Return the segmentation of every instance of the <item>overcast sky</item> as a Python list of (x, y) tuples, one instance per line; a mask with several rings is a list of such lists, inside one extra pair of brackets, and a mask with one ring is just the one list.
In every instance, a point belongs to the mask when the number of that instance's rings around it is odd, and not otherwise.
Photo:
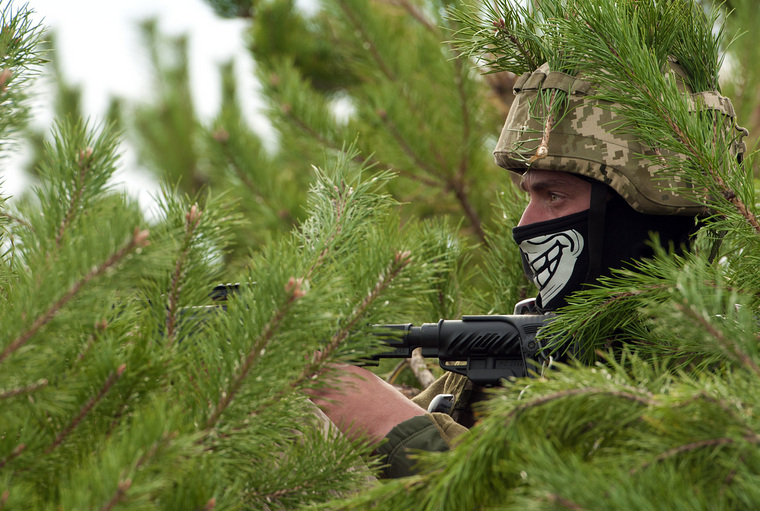
[(160, 31), (172, 35), (187, 33), (190, 38), (189, 52), (193, 59), (191, 71), (197, 99), (204, 99), (198, 106), (201, 114), (210, 114), (212, 105), (218, 102), (218, 83), (216, 79), (216, 65), (234, 56), (243, 56), (242, 37), (245, 20), (225, 20), (217, 17), (203, 0), (139, 0), (119, 1), (97, 0), (29, 0), (29, 5), (44, 24), (54, 30), (59, 48), (57, 58), (67, 78), (82, 85), (84, 89), (86, 108), (97, 115), (105, 111), (110, 93), (131, 97), (140, 97), (148, 88), (147, 57), (140, 42), (138, 25), (143, 20), (153, 17), (158, 18)]
[[(259, 106), (255, 99), (252, 65), (243, 47), (244, 20), (225, 20), (218, 18), (203, 0), (27, 0), (38, 19), (54, 31), (58, 50), (52, 58), (57, 59), (67, 80), (82, 87), (84, 96), (83, 106), (86, 116), (102, 120), (112, 94), (134, 100), (146, 96), (149, 86), (149, 68), (147, 55), (140, 41), (138, 23), (147, 18), (159, 19), (159, 30), (166, 35), (188, 34), (191, 60), (191, 82), (198, 114), (204, 119), (214, 115), (220, 98), (218, 65), (234, 57), (241, 83), (240, 92), (249, 118), (254, 119)], [(30, 184), (18, 174), (11, 159), (0, 166), (0, 179), (5, 181), (2, 187), (3, 195), (16, 195)], [(131, 193), (141, 195), (142, 203), (155, 186), (137, 170), (131, 170), (127, 186)], [(43, 93), (34, 115), (42, 125), (50, 124), (50, 116), (44, 103)], [(124, 167), (135, 166), (127, 157)]]

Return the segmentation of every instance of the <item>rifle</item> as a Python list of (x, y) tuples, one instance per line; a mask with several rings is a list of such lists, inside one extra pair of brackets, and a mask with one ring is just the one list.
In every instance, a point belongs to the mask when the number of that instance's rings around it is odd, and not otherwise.
[[(410, 358), (414, 349), (421, 348), (422, 357), (437, 358), (441, 367), (445, 370), (466, 376), (476, 385), (489, 386), (497, 385), (501, 379), (505, 379), (529, 376), (530, 360), (541, 365), (546, 359), (542, 353), (543, 344), (535, 338), (539, 329), (555, 317), (551, 314), (532, 314), (533, 298), (517, 303), (514, 315), (479, 315), (463, 316), (461, 320), (441, 320), (436, 323), (426, 323), (415, 327), (411, 323), (375, 325), (377, 337), (392, 350), (373, 354), (370, 360), (365, 359), (359, 363), (367, 365), (384, 358)], [(240, 284), (223, 284), (215, 287), (209, 295), (214, 302), (222, 302), (222, 308), (230, 295), (239, 291)]]
[(535, 339), (538, 330), (554, 317), (553, 315), (535, 314), (518, 314), (514, 315), (495, 315), (463, 316), (461, 320), (441, 320), (436, 323), (426, 323), (415, 327), (411, 323), (399, 324), (377, 325), (379, 339), (393, 349), (373, 355), (373, 359), (392, 358), (410, 358), (414, 349), (421, 348), (422, 357), (438, 358), (440, 366), (445, 370), (463, 375), (477, 385), (490, 386), (498, 384), (500, 380), (528, 376), (531, 359), (541, 365), (544, 361), (541, 342)]

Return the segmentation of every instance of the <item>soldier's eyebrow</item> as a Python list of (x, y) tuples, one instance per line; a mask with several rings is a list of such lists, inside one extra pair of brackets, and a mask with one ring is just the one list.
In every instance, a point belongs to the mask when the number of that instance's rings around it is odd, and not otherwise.
[(533, 191), (536, 192), (543, 191), (547, 189), (554, 189), (567, 187), (569, 183), (568, 180), (556, 177), (542, 178), (535, 178), (531, 181), (530, 186), (527, 185), (524, 175), (520, 182), (520, 188), (527, 192)]

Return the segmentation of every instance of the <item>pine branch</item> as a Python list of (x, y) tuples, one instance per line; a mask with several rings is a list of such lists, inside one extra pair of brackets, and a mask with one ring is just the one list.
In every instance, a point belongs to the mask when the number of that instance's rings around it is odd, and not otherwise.
[(5, 391), (0, 391), (0, 400), (7, 399), (18, 396), (18, 395), (32, 393), (48, 385), (48, 379), (43, 379), (38, 382), (34, 384), (22, 387), (19, 387)]
[[(293, 108), (288, 104), (283, 104), (280, 110), (287, 120), (288, 120), (310, 138), (314, 140), (323, 148), (329, 148), (336, 151), (343, 151), (343, 146), (332, 140), (328, 140), (317, 131), (312, 128), (305, 120), (297, 116), (293, 112)], [(387, 164), (394, 170), (408, 178), (422, 183), (427, 186), (434, 187), (439, 187), (441, 182), (427, 179), (412, 172), (406, 169), (403, 169)], [(380, 165), (383, 162), (373, 157), (365, 158), (357, 153), (350, 159), (354, 162), (361, 165), (374, 166)], [(382, 119), (388, 117), (384, 110), (376, 111), (377, 116)]]
[(67, 211), (62, 221), (55, 239), (55, 244), (56, 248), (60, 247), (61, 242), (65, 232), (80, 207), (81, 202), (85, 186), (85, 179), (91, 168), (90, 164), (93, 150), (90, 146), (85, 149), (80, 151), (77, 158), (77, 163), (80, 169), (78, 176), (78, 181), (74, 183), (74, 188), (75, 192), (69, 203)]
[(221, 398), (215, 409), (207, 421), (204, 429), (208, 431), (215, 427), (223, 413), (229, 406), (236, 395), (261, 352), (269, 343), (294, 303), (306, 294), (301, 287), (303, 280), (291, 277), (286, 286), (287, 297), (284, 304), (276, 311), (271, 319), (264, 327), (261, 334), (254, 343), (239, 370), (226, 390), (222, 392)]
[(554, 109), (557, 92), (556, 90), (552, 90), (549, 102), (549, 113), (545, 119), (542, 137), (534, 155), (527, 162), (529, 165), (542, 158), (546, 157), (548, 154), (548, 148), (551, 132), (555, 124), (555, 120)]
[[(331, 140), (329, 140), (313, 129), (301, 118), (294, 115), (290, 105), (285, 104), (281, 106), (281, 111), (285, 116), (289, 120), (309, 137), (317, 141), (320, 146), (329, 148), (339, 152), (343, 147)], [(435, 187), (440, 186), (440, 182), (426, 179), (408, 170), (393, 167), (393, 169), (408, 178), (422, 183), (428, 186)], [(381, 163), (380, 160), (371, 157), (366, 159), (358, 154), (351, 159), (356, 163), (375, 166)], [(382, 119), (388, 116), (386, 112), (380, 111), (376, 114)]]
[(126, 368), (126, 364), (121, 364), (116, 371), (111, 373), (97, 395), (92, 397), (82, 408), (77, 416), (70, 422), (68, 426), (61, 431), (53, 442), (44, 453), (48, 454), (55, 450), (78, 425), (86, 416), (104, 397), (122, 375)]
[(656, 403), (652, 400), (630, 392), (617, 391), (613, 391), (591, 387), (581, 388), (564, 390), (532, 400), (525, 404), (518, 406), (511, 411), (508, 416), (508, 420), (512, 420), (527, 410), (542, 406), (549, 403), (571, 397), (578, 396), (604, 396), (615, 397), (637, 403), (645, 407), (651, 406)]
[(9, 221), (14, 222), (28, 229), (33, 232), (36, 232), (33, 226), (25, 220), (23, 219), (7, 213), (3, 211), (4, 212), (0, 212), (0, 216), (7, 218)]
[(737, 343), (727, 338), (721, 331), (714, 327), (710, 321), (697, 311), (693, 305), (689, 306), (685, 299), (684, 302), (675, 304), (676, 308), (684, 314), (699, 324), (711, 336), (730, 354), (735, 358), (747, 369), (760, 376), (760, 368), (748, 353), (740, 349)]
[[(267, 205), (265, 206), (273, 211), (276, 209), (272, 204), (272, 198), (262, 193), (260, 187), (255, 186), (249, 175), (240, 166), (232, 151), (228, 142), (229, 138), (229, 133), (221, 127), (212, 135), (214, 140), (222, 147), (225, 160), (232, 169), (234, 173), (243, 184), (248, 191), (254, 196), (259, 203)], [(294, 220), (289, 213), (286, 219), (290, 225)]]
[(83, 362), (87, 355), (92, 349), (99, 339), (98, 334), (104, 331), (108, 326), (107, 320), (102, 320), (97, 322), (95, 326), (97, 332), (88, 336), (88, 340), (86, 345), (82, 351), (77, 356), (72, 367), (72, 370), (77, 369), (82, 362)]
[(0, 93), (6, 93), (7, 89), (8, 82), (12, 79), (13, 75), (13, 70), (5, 68), (0, 70)]
[(407, 359), (403, 359), (399, 362), (385, 379), (389, 384), (394, 384), (396, 380), (401, 374), (405, 368), (409, 368), (423, 389), (431, 385), (437, 379), (428, 368), (426, 359), (421, 354), (421, 348), (416, 348), (411, 352), (411, 357)]
[(432, 176), (442, 179), (443, 174), (437, 169), (431, 166), (415, 152), (406, 139), (400, 132), (395, 124), (388, 117), (387, 113), (384, 111), (378, 111), (378, 116), (385, 126), (395, 141), (406, 155), (413, 160), (416, 165)]
[[(703, 449), (707, 447), (716, 447), (724, 445), (734, 444), (737, 440), (727, 437), (714, 438), (693, 442), (675, 447), (664, 452), (657, 456), (653, 461), (644, 463), (641, 466), (631, 469), (630, 474), (633, 475), (639, 471), (647, 468), (652, 465), (681, 454)], [(753, 434), (744, 437), (744, 440), (752, 444), (756, 445), (760, 444), (760, 436)]]
[(321, 146), (328, 147), (334, 150), (339, 150), (342, 148), (333, 141), (323, 137), (320, 133), (315, 130), (305, 121), (299, 117), (293, 115), (293, 107), (289, 104), (286, 103), (281, 105), (280, 109), (282, 114), (311, 138), (317, 141)]
[(471, 225), (479, 239), (480, 239), (484, 246), (488, 246), (489, 242), (484, 230), (480, 217), (470, 201), (463, 180), (449, 180), (447, 181), (449, 185), (454, 191), (454, 193)]
[(140, 230), (136, 228), (132, 238), (124, 247), (112, 255), (99, 266), (92, 270), (78, 281), (58, 300), (43, 314), (38, 317), (29, 328), (7, 346), (0, 355), (0, 363), (21, 347), (45, 325), (49, 321), (54, 317), (56, 313), (74, 297), (88, 283), (115, 265), (135, 249), (146, 246), (149, 233), (147, 230)]
[(132, 485), (131, 479), (126, 479), (118, 483), (116, 492), (109, 502), (99, 509), (102, 511), (111, 511), (115, 506), (124, 501), (126, 497), (126, 493)]
[(418, 7), (413, 5), (407, 0), (381, 0), (395, 6), (400, 6), (425, 28), (429, 32), (437, 37), (439, 34), (438, 27), (429, 20)]
[(270, 399), (251, 414), (260, 414), (261, 410), (267, 408), (282, 399), (288, 391), (298, 388), (302, 383), (315, 379), (331, 369), (326, 362), (355, 329), (357, 323), (365, 314), (369, 308), (375, 301), (392, 283), (401, 272), (411, 261), (409, 252), (400, 252), (395, 254), (394, 259), (388, 269), (380, 274), (375, 285), (368, 294), (354, 309), (348, 316), (346, 324), (337, 332), (333, 336), (329, 343), (313, 356), (300, 375), (289, 383), (286, 390), (281, 391)]
[[(460, 161), (459, 172), (457, 176), (459, 180), (463, 180), (468, 167), (467, 149), (472, 129), (472, 118), (469, 106), (468, 95), (465, 90), (463, 76), (464, 72), (464, 63), (461, 56), (455, 56), (454, 63), (456, 69), (455, 82), (461, 108), (462, 122), (462, 157)], [(453, 47), (451, 49), (453, 54)]]
[[(438, 170), (431, 166), (417, 154), (407, 141), (401, 134), (393, 122), (388, 119), (384, 112), (380, 112), (380, 118), (396, 142), (405, 154), (411, 158), (417, 166), (424, 170), (431, 175), (441, 179), (454, 194), (470, 224), (476, 233), (479, 239), (485, 244), (487, 244), (487, 238), (483, 229), (480, 217), (470, 201), (466, 190), (466, 186), (463, 179), (453, 178), (445, 178), (445, 173)], [(460, 166), (459, 176), (464, 175), (464, 167)], [(440, 186), (440, 183), (434, 183), (435, 186)]]
[(335, 186), (333, 191), (337, 192), (338, 198), (333, 200), (332, 203), (335, 215), (335, 228), (324, 244), (324, 247), (316, 259), (311, 265), (304, 276), (300, 281), (306, 281), (310, 280), (315, 271), (321, 266), (326, 259), (334, 242), (343, 230), (343, 222), (346, 221), (345, 214), (348, 205), (348, 201), (351, 191), (346, 187), (345, 183), (341, 183), (341, 187)]
[[(703, 390), (699, 392), (690, 398), (680, 402), (676, 406), (679, 408), (683, 408), (699, 401), (706, 401), (720, 408), (722, 412), (738, 422), (742, 420), (736, 415), (736, 411), (728, 406), (726, 402), (711, 396)], [(752, 430), (747, 425), (747, 432)]]
[[(631, 110), (650, 112), (663, 121), (675, 137), (676, 141), (682, 145), (683, 151), (676, 151), (690, 155), (695, 164), (695, 168), (699, 168), (712, 178), (721, 196), (730, 203), (741, 216), (752, 226), (756, 233), (760, 233), (760, 222), (748, 207), (737, 197), (735, 193), (722, 177), (704, 150), (708, 149), (702, 141), (692, 139), (684, 130), (668, 104), (662, 100), (662, 93), (651, 89), (648, 83), (643, 80), (640, 76), (652, 76), (664, 83), (664, 77), (653, 69), (653, 73), (637, 72), (634, 62), (628, 54), (624, 55), (616, 48), (617, 41), (604, 31), (605, 27), (592, 26), (587, 18), (585, 36), (592, 34), (597, 37), (597, 42), (601, 42), (611, 59), (609, 64), (604, 65), (604, 69), (614, 69), (621, 72), (626, 84), (634, 84), (637, 94), (624, 93), (627, 98), (619, 98), (621, 103), (625, 105)], [(717, 74), (717, 68), (702, 70), (693, 70), (690, 76), (694, 81), (704, 77), (708, 82)], [(601, 74), (598, 79), (603, 83), (609, 82), (614, 90), (617, 85), (617, 81)], [(702, 34), (702, 43), (715, 43), (708, 30), (706, 34)], [(639, 93), (644, 104), (630, 105), (630, 98), (635, 98)], [(704, 60), (708, 65), (714, 65), (717, 56)], [(689, 27), (696, 26), (697, 33), (702, 28), (702, 24), (690, 22)], [(641, 134), (645, 127), (633, 130)], [(712, 147), (718, 148), (717, 144), (713, 142)], [(625, 113), (626, 108), (622, 108), (620, 112)], [(648, 133), (643, 133), (645, 141)], [(695, 91), (705, 89), (697, 87)], [(593, 74), (599, 69), (592, 69)], [(600, 55), (603, 61), (606, 56)], [(662, 52), (667, 55), (672, 52)], [(712, 55), (714, 51), (708, 51)], [(598, 66), (599, 62), (593, 64)]]
[(541, 65), (528, 49), (525, 46), (517, 35), (509, 30), (503, 17), (501, 17), (492, 21), (492, 24), (495, 30), (494, 33), (494, 38), (498, 38), (500, 36), (507, 39), (514, 47), (523, 58), (525, 62), (528, 62), (530, 67), (534, 69)]
[[(411, 263), (411, 253), (406, 251), (396, 253), (390, 266), (380, 274), (375, 284), (366, 297), (359, 303), (349, 315), (347, 323), (337, 332), (323, 350), (318, 353), (313, 362), (298, 381), (302, 381), (317, 375), (324, 367), (324, 363), (328, 358), (350, 334), (355, 328), (357, 322), (361, 319), (372, 304), (392, 283), (405, 267)], [(312, 372), (316, 366), (316, 372)]]
[[(663, 117), (676, 135), (678, 139), (685, 147), (688, 153), (698, 159), (700, 167), (706, 171), (711, 176), (718, 188), (723, 198), (733, 205), (736, 210), (753, 228), (757, 234), (760, 234), (760, 222), (751, 210), (739, 199), (734, 191), (726, 183), (722, 177), (709, 161), (704, 161), (703, 153), (700, 149), (701, 146), (695, 143), (685, 134), (676, 121), (670, 114), (669, 109), (664, 109), (659, 112)], [(645, 88), (645, 92), (650, 95), (650, 100), (657, 104), (662, 102), (658, 102)]]
[(426, 359), (421, 355), (421, 348), (415, 348), (412, 352), (411, 356), (407, 363), (412, 372), (421, 385), (423, 389), (428, 387), (433, 384), (436, 378), (428, 368)]
[(177, 260), (171, 282), (169, 292), (167, 312), (167, 346), (171, 346), (175, 339), (176, 333), (175, 329), (179, 321), (178, 315), (179, 303), (179, 294), (185, 270), (185, 266), (194, 237), (195, 232), (200, 222), (202, 211), (199, 210), (197, 204), (193, 204), (188, 213), (186, 213), (185, 234), (179, 257)]
[(19, 444), (13, 451), (9, 456), (5, 458), (0, 460), (0, 469), (4, 468), (9, 462), (21, 455), (26, 448), (26, 444)]
[(546, 499), (552, 504), (559, 507), (573, 511), (584, 511), (587, 509), (582, 506), (560, 495), (556, 494), (549, 494)]
[(757, 234), (760, 234), (760, 222), (755, 214), (748, 208), (746, 204), (737, 197), (734, 191), (725, 184), (722, 179), (718, 177), (716, 181), (719, 186), (722, 190), (723, 197), (733, 205), (741, 216), (751, 225)]
[(359, 33), (365, 47), (367, 47), (374, 61), (385, 77), (393, 82), (397, 81), (397, 78), (391, 69), (377, 50), (375, 43), (369, 36), (364, 26), (355, 15), (348, 2), (344, 0), (338, 0), (337, 2), (347, 18), (354, 28)]
[(137, 461), (134, 466), (134, 469), (138, 469), (142, 467), (159, 452), (160, 448), (167, 445), (178, 436), (178, 432), (168, 432), (163, 435), (159, 441), (154, 442), (151, 446)]
[(457, 7), (449, 7), (448, 14), (451, 19), (463, 26), (455, 32), (455, 46), (460, 49), (462, 54), (482, 62), (491, 72), (509, 71), (519, 75), (537, 68), (548, 59), (553, 49), (543, 47), (542, 37), (535, 34), (541, 31), (537, 28), (538, 20), (537, 13), (531, 12), (518, 2), (507, 5), (504, 1), (499, 7), (487, 2), (483, 2), (480, 10), (473, 15), (463, 8)]
[(268, 502), (276, 502), (280, 499), (289, 495), (300, 495), (313, 490), (314, 486), (312, 485), (298, 485), (292, 488), (285, 488), (266, 493), (252, 491), (248, 494), (254, 498)]
[[(349, 201), (354, 191), (344, 183), (333, 185), (335, 196), (330, 202), (334, 212), (333, 228), (325, 241), (320, 240), (324, 246), (301, 278), (291, 277), (286, 286), (287, 300), (264, 328), (262, 333), (253, 345), (240, 370), (227, 391), (222, 393), (223, 397), (207, 422), (205, 430), (209, 430), (215, 426), (224, 410), (228, 407), (260, 353), (267, 345), (293, 304), (305, 295), (302, 284), (308, 281), (317, 269), (325, 262), (335, 242), (341, 235), (345, 227), (344, 223), (348, 221)], [(388, 271), (380, 275), (375, 287), (349, 316), (349, 321), (333, 339), (324, 351), (324, 355), (317, 357), (305, 370), (301, 377), (290, 383), (289, 388), (295, 388), (302, 380), (315, 374), (313, 368), (323, 363), (327, 353), (332, 353), (347, 336), (375, 298), (381, 293), (409, 262), (409, 252), (402, 252), (395, 255), (393, 263)], [(258, 408), (251, 413), (260, 413), (262, 407)]]
[[(132, 473), (139, 473), (147, 465), (148, 461), (154, 459), (161, 448), (167, 445), (179, 435), (175, 432), (168, 432), (163, 434), (161, 438), (150, 445), (140, 457), (128, 470)], [(116, 491), (108, 502), (99, 509), (104, 510), (110, 510), (119, 504), (127, 500), (127, 493), (131, 488), (133, 483), (132, 479), (128, 478), (118, 482)]]

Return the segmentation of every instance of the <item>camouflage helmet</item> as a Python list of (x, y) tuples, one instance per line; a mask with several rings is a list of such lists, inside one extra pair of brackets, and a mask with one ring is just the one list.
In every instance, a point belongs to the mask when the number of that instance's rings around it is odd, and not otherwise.
[[(499, 166), (521, 175), (530, 168), (530, 157), (536, 153), (544, 127), (542, 120), (535, 115), (535, 101), (540, 91), (556, 89), (567, 93), (567, 113), (552, 127), (546, 154), (533, 164), (538, 168), (572, 173), (599, 181), (609, 186), (625, 199), (632, 208), (644, 214), (696, 216), (704, 212), (704, 207), (688, 197), (674, 192), (673, 188), (688, 186), (680, 177), (670, 175), (666, 177), (660, 171), (664, 168), (656, 163), (658, 154), (665, 155), (643, 145), (632, 134), (611, 128), (621, 119), (610, 107), (611, 103), (604, 104), (599, 100), (587, 97), (595, 92), (589, 82), (562, 72), (551, 71), (547, 63), (533, 72), (523, 74), (516, 81), (514, 87), (515, 97), (494, 152), (495, 161)], [(731, 154), (737, 158), (746, 151), (743, 138), (747, 133), (746, 129), (736, 126), (734, 110), (730, 100), (715, 91), (692, 93), (683, 81), (684, 72), (674, 59), (669, 59), (670, 71), (676, 73), (681, 90), (690, 95), (693, 104), (699, 101), (705, 108), (723, 113), (736, 131), (736, 136), (732, 137)]]

